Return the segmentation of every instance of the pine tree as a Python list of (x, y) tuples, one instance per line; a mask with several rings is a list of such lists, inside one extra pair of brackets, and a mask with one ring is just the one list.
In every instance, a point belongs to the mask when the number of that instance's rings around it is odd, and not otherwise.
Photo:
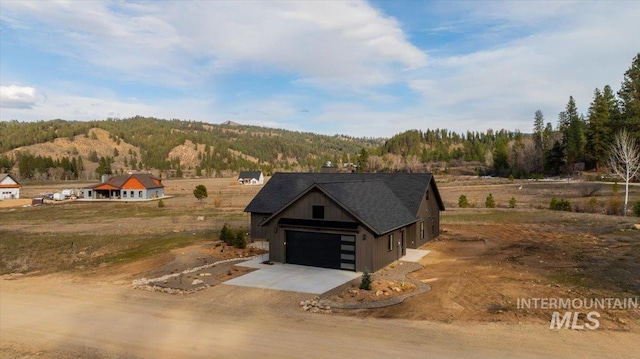
[(601, 165), (605, 164), (608, 158), (610, 130), (610, 112), (607, 101), (604, 97), (600, 90), (596, 88), (594, 92), (594, 98), (590, 106), (588, 116), (588, 125), (586, 131), (587, 143), (586, 145), (589, 150), (587, 154), (588, 160), (592, 161), (597, 171)]
[(567, 173), (573, 172), (574, 164), (583, 160), (586, 143), (585, 133), (585, 126), (584, 122), (579, 116), (574, 98), (571, 95), (564, 111), (560, 115), (559, 129), (563, 134), (563, 140), (564, 154), (566, 159)]
[(208, 194), (206, 186), (202, 185), (197, 185), (195, 189), (193, 191), (194, 196), (200, 201), (204, 198), (208, 198)]
[(536, 110), (534, 117), (534, 141), (536, 152), (536, 157), (535, 162), (539, 173), (542, 173), (544, 169), (544, 153), (546, 149), (545, 142), (545, 129), (544, 116), (541, 110)]
[(618, 92), (618, 96), (620, 100), (621, 120), (621, 125), (624, 128), (638, 140), (640, 140), (640, 53), (638, 53), (633, 60), (630, 68), (625, 73), (621, 88)]

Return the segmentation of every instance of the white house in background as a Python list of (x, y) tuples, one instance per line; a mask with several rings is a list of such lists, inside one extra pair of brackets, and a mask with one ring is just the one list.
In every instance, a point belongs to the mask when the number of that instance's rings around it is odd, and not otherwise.
[(4, 174), (0, 174), (0, 200), (7, 199), (20, 199), (20, 190), (21, 186), (10, 174), (6, 174), (2, 173)]
[(264, 176), (262, 172), (260, 171), (241, 171), (238, 178), (238, 183), (240, 184), (255, 185), (259, 185), (264, 184)]

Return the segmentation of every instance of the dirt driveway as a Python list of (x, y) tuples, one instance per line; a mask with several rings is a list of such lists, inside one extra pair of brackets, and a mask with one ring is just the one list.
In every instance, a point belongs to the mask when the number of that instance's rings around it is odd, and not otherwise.
[(109, 279), (87, 281), (58, 275), (12, 280), (1, 279), (0, 324), (0, 348), (3, 358), (21, 358), (36, 355), (40, 358), (269, 358), (298, 358), (302, 352), (307, 358), (348, 357), (357, 356), (370, 358), (389, 357), (415, 358), (428, 356), (441, 357), (494, 358), (505, 357), (575, 357), (612, 358), (631, 357), (637, 354), (638, 333), (607, 331), (552, 331), (541, 325), (477, 324), (473, 323), (451, 324), (433, 322), (350, 317), (302, 312), (296, 303), (309, 297), (304, 294), (222, 285), (187, 296), (171, 295), (134, 290), (129, 285)]

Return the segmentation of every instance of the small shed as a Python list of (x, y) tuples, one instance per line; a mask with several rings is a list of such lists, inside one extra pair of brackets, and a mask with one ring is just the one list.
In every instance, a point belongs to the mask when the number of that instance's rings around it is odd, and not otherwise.
[(241, 171), (238, 178), (238, 183), (242, 185), (260, 185), (264, 184), (264, 176), (262, 172), (260, 171)]
[(0, 200), (7, 199), (20, 199), (20, 188), (22, 187), (12, 175), (4, 173), (0, 174)]

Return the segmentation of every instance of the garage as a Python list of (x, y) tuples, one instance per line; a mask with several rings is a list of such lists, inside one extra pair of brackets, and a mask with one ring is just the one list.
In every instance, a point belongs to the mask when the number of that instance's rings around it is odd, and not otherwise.
[(330, 233), (294, 231), (286, 231), (286, 263), (336, 269), (355, 270), (355, 236)]

